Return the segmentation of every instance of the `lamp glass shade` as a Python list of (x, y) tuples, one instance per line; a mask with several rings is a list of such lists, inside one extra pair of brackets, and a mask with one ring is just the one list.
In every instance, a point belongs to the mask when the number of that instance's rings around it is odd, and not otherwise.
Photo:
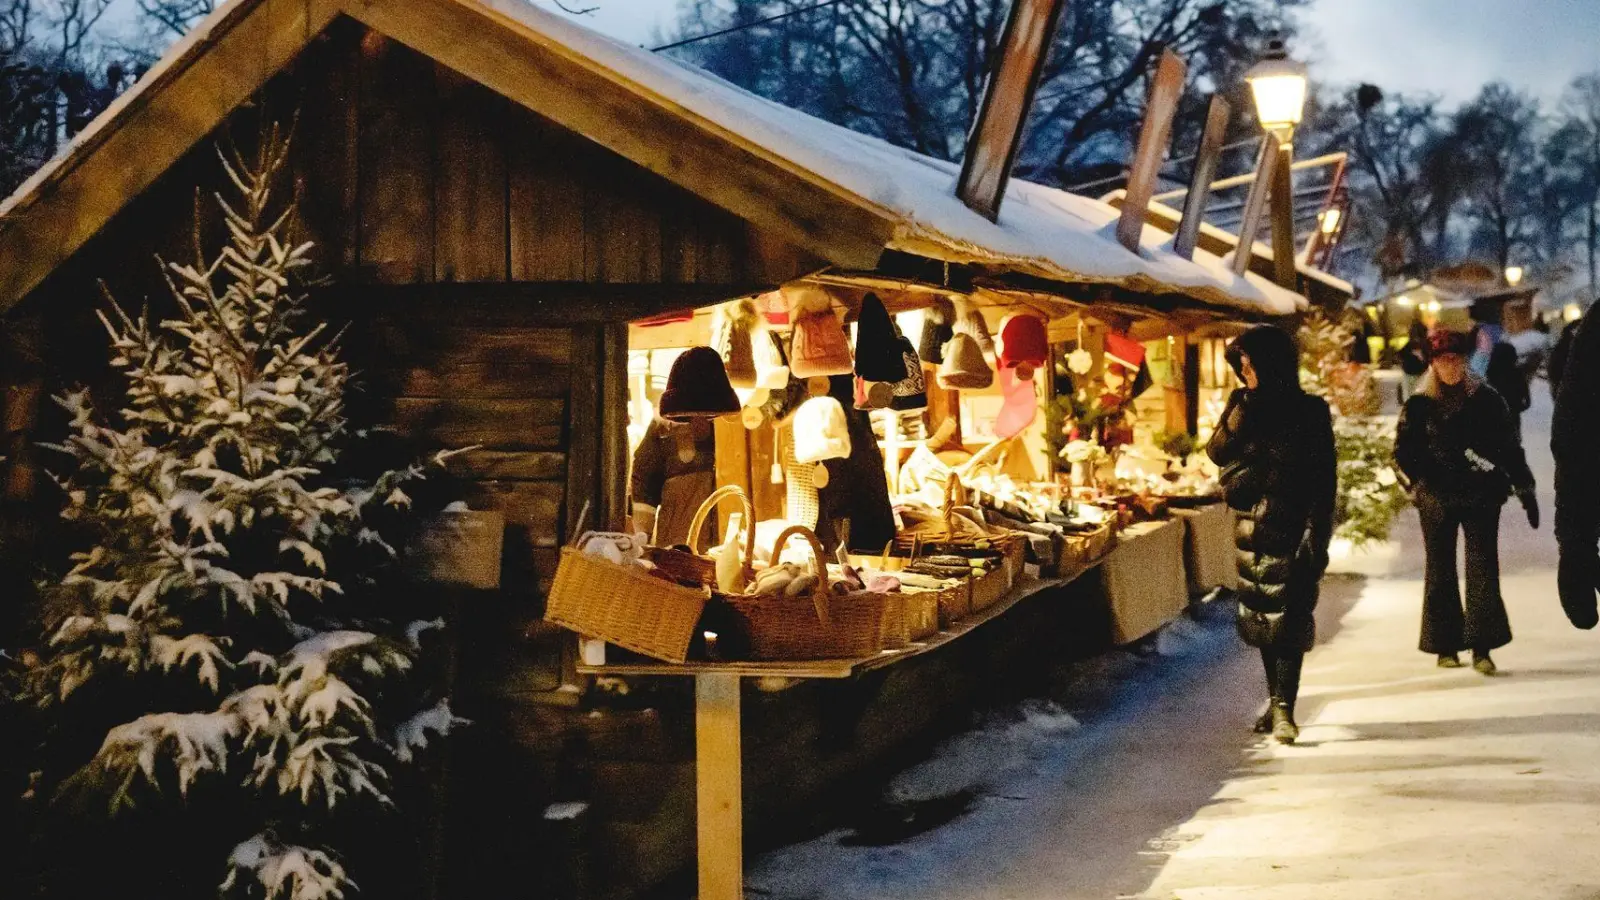
[(1515, 287), (1522, 281), (1524, 274), (1524, 269), (1520, 266), (1511, 266), (1506, 268), (1504, 273), (1506, 282), (1510, 286)]
[(1292, 128), (1301, 122), (1307, 93), (1307, 79), (1305, 65), (1285, 58), (1267, 58), (1252, 68), (1244, 75), (1251, 88), (1259, 120), (1266, 130)]
[(1321, 218), (1321, 231), (1326, 235), (1331, 235), (1337, 232), (1340, 221), (1342, 217), (1342, 210), (1338, 207), (1329, 207), (1323, 214)]

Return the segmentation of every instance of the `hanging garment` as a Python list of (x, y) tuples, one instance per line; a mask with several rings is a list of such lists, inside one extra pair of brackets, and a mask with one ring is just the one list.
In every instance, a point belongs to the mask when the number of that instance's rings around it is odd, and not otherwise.
[(938, 383), (945, 389), (985, 389), (993, 383), (994, 375), (976, 339), (967, 332), (957, 331), (943, 349), (943, 360), (937, 372)]
[(921, 361), (909, 338), (901, 336), (898, 341), (903, 377), (893, 384), (891, 409), (902, 412), (909, 412), (925, 409), (928, 404), (926, 393), (925, 378)]
[(729, 381), (721, 354), (709, 347), (692, 347), (680, 354), (674, 362), (668, 376), (667, 384), (657, 406), (661, 416), (671, 419), (711, 417), (740, 412), (741, 404)]
[(904, 374), (900, 348), (895, 325), (882, 301), (874, 294), (869, 293), (863, 300), (856, 323), (856, 338), (854, 370), (857, 375), (870, 382), (897, 382)]

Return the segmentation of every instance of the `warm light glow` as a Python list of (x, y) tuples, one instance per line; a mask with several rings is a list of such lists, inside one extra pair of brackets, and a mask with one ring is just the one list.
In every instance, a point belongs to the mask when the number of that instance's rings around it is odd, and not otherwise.
[(1519, 285), (1522, 280), (1524, 275), (1524, 271), (1523, 267), (1517, 266), (1510, 266), (1505, 269), (1505, 279), (1507, 284), (1512, 287)]
[(1583, 311), (1581, 307), (1575, 303), (1571, 303), (1566, 305), (1563, 311), (1563, 317), (1564, 321), (1569, 322), (1575, 321), (1582, 317)]
[(1397, 305), (1405, 307), (1411, 307), (1414, 303), (1413, 299), (1406, 295), (1398, 296), (1395, 301)]
[(1281, 41), (1275, 40), (1270, 43), (1262, 60), (1245, 73), (1245, 78), (1251, 88), (1259, 119), (1266, 130), (1279, 133), (1281, 138), (1301, 122), (1307, 91), (1306, 69), (1304, 65), (1289, 59)]
[(1331, 207), (1325, 211), (1321, 216), (1321, 230), (1324, 235), (1332, 235), (1337, 232), (1342, 215), (1341, 209), (1337, 207)]
[(1441, 311), (1442, 307), (1440, 302), (1436, 300), (1430, 301), (1425, 305), (1426, 311), (1433, 313), (1437, 313)]

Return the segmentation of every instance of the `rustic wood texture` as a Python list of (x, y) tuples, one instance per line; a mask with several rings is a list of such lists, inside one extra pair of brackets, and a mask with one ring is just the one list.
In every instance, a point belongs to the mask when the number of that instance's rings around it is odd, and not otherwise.
[(437, 125), (433, 98), (436, 84), (436, 67), (423, 57), (380, 35), (368, 32), (359, 43), (362, 53), (359, 95), (360, 123), (360, 237), (359, 264), (363, 275), (383, 283), (411, 283), (434, 280), (435, 189), (434, 143)]
[(434, 279), (441, 282), (505, 280), (508, 275), (508, 184), (505, 134), (508, 103), (500, 97), (445, 67), (435, 65), (438, 117), (436, 172)]
[(589, 156), (583, 140), (517, 106), (508, 111), (509, 157), (509, 251), (510, 278), (519, 281), (582, 282), (585, 276), (585, 221), (587, 217), (585, 167)]

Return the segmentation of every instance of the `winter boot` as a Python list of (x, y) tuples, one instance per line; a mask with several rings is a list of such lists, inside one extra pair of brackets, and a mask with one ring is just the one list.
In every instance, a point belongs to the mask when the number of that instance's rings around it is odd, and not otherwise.
[(1488, 652), (1481, 652), (1474, 651), (1473, 656), (1473, 669), (1484, 676), (1492, 676), (1496, 674), (1498, 669)]
[(1278, 702), (1273, 704), (1270, 710), (1272, 721), (1272, 735), (1279, 744), (1290, 745), (1295, 743), (1299, 735), (1299, 729), (1294, 720), (1291, 712), (1286, 703)]
[(1463, 664), (1455, 653), (1448, 654), (1438, 654), (1437, 667), (1446, 669), (1462, 668)]
[(1255, 723), (1253, 729), (1253, 733), (1263, 735), (1272, 733), (1274, 725), (1273, 708), (1275, 704), (1269, 703), (1268, 707), (1258, 719)]

